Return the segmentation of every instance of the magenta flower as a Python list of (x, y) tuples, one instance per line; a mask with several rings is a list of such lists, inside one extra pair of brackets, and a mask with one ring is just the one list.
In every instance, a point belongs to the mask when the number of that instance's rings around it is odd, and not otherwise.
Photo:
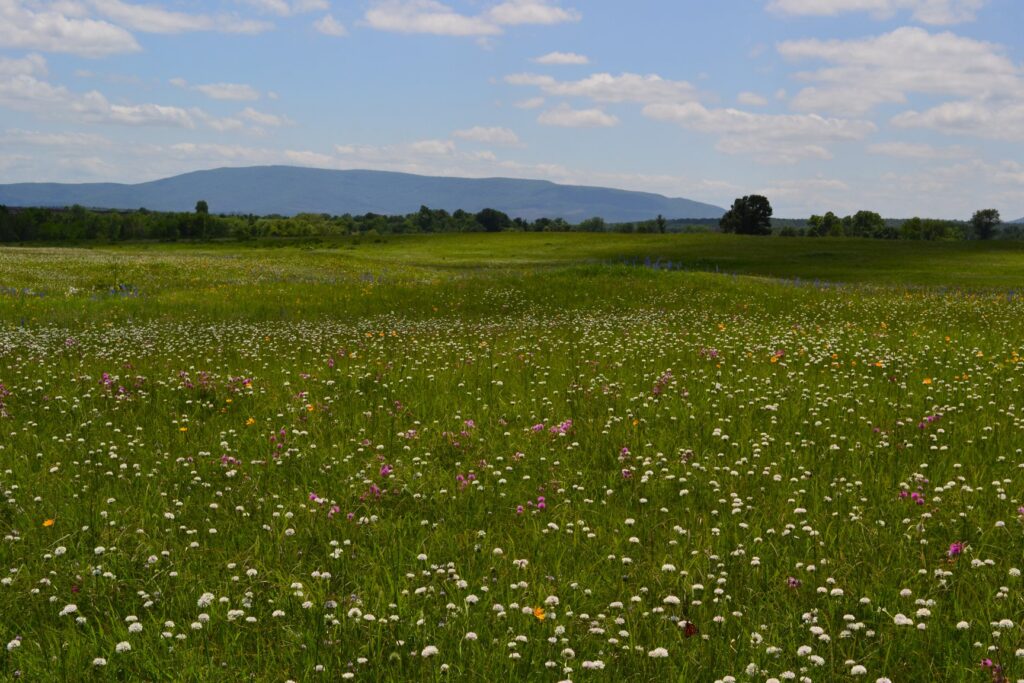
[(961, 542), (955, 542), (951, 543), (947, 552), (947, 557), (953, 558), (961, 554), (965, 548), (965, 544)]

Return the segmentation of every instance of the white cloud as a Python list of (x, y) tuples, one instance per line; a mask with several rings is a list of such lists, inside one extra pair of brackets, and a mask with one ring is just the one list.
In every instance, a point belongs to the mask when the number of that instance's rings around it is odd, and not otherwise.
[(548, 25), (569, 22), (579, 21), (581, 15), (574, 10), (567, 10), (544, 0), (508, 0), (492, 7), (488, 13), (489, 18), (499, 25), (510, 25), (533, 24)]
[(0, 78), (8, 78), (16, 76), (43, 76), (47, 74), (48, 70), (46, 60), (41, 55), (35, 54), (30, 54), (21, 58), (11, 58), (0, 56)]
[(260, 92), (251, 86), (245, 84), (225, 83), (212, 83), (210, 84), (203, 84), (195, 86), (195, 89), (213, 99), (222, 100), (247, 101), (259, 100)]
[(313, 27), (319, 32), (326, 35), (338, 37), (343, 37), (349, 35), (345, 26), (334, 18), (331, 14), (327, 14), (313, 22)]
[(531, 24), (547, 25), (577, 20), (581, 17), (577, 11), (564, 9), (544, 0), (509, 0), (493, 6), (482, 14), (474, 15), (463, 14), (436, 0), (382, 0), (366, 11), (363, 21), (370, 27), (385, 31), (439, 35), (484, 37), (502, 34), (504, 26)]
[(376, 5), (365, 13), (364, 20), (371, 27), (379, 30), (406, 33), (420, 33), (455, 36), (483, 36), (501, 34), (501, 27), (484, 18), (462, 15), (443, 4), (434, 0), (390, 0)]
[(946, 147), (937, 147), (928, 144), (900, 142), (896, 141), (869, 145), (866, 150), (871, 154), (899, 158), (928, 160), (961, 158), (969, 155), (970, 151), (960, 146)]
[(0, 0), (0, 48), (10, 48), (74, 54), (86, 57), (99, 57), (120, 53), (138, 51), (140, 47), (132, 35), (124, 29), (104, 21), (80, 17), (57, 6), (36, 11), (26, 3), (18, 0)]
[(816, 71), (798, 73), (797, 78), (817, 84), (799, 91), (792, 105), (801, 110), (822, 111), (860, 115), (883, 103), (904, 103), (909, 93), (981, 98), (997, 98), (1009, 93), (1024, 93), (1024, 70), (1007, 57), (1001, 46), (945, 32), (932, 34), (922, 28), (904, 27), (876, 37), (852, 40), (798, 40), (779, 43), (778, 50), (784, 57), (795, 60), (810, 59), (823, 61), (830, 64)]
[(279, 127), (293, 123), (286, 117), (276, 115), (258, 111), (248, 106), (238, 115), (260, 126), (273, 127)]
[(261, 98), (260, 91), (247, 84), (229, 83), (215, 83), (191, 85), (183, 78), (178, 77), (168, 80), (171, 84), (179, 88), (197, 91), (212, 99), (234, 101), (255, 101)]
[(0, 59), (0, 108), (29, 112), (44, 117), (73, 120), (84, 123), (195, 128), (197, 120), (215, 130), (232, 130), (245, 127), (239, 119), (217, 119), (198, 109), (187, 110), (179, 107), (152, 103), (129, 103), (111, 102), (101, 93), (94, 90), (82, 94), (72, 92), (62, 85), (53, 84), (42, 78), (45, 73), (45, 63), (35, 56), (19, 60)]
[(514, 146), (519, 144), (519, 139), (515, 132), (507, 128), (499, 127), (487, 127), (475, 126), (468, 129), (455, 130), (452, 135), (454, 137), (474, 142), (503, 145), (508, 146)]
[(545, 102), (545, 98), (541, 97), (535, 97), (515, 102), (514, 106), (521, 109), (535, 109), (541, 107)]
[(738, 103), (749, 106), (765, 106), (768, 102), (767, 98), (752, 92), (741, 92), (737, 97)]
[(111, 140), (99, 135), (77, 132), (67, 132), (57, 133), (15, 129), (9, 129), (0, 135), (0, 144), (68, 148), (87, 148), (91, 149), (108, 146)]
[(411, 150), (415, 153), (419, 154), (443, 156), (450, 155), (455, 152), (455, 143), (449, 140), (438, 140), (430, 139), (415, 142), (410, 145)]
[(689, 82), (668, 80), (654, 74), (642, 75), (631, 73), (623, 73), (617, 76), (607, 73), (597, 73), (583, 79), (575, 81), (559, 81), (550, 76), (533, 74), (514, 74), (505, 77), (506, 82), (513, 85), (536, 86), (549, 95), (568, 97), (585, 97), (597, 102), (610, 103), (633, 102), (643, 103), (664, 102), (688, 102), (696, 99), (696, 90)]
[(972, 21), (976, 18), (976, 13), (987, 4), (987, 0), (772, 0), (767, 6), (769, 10), (779, 13), (800, 16), (833, 16), (850, 12), (866, 12), (879, 19), (888, 19), (900, 11), (910, 11), (915, 19), (923, 23), (932, 24), (950, 24)]
[(125, 2), (121, 0), (90, 0), (97, 11), (119, 24), (138, 31), (162, 34), (174, 34), (195, 31), (216, 31), (226, 33), (255, 34), (271, 29), (273, 25), (263, 21), (247, 20), (232, 16), (213, 16), (202, 14), (191, 14), (173, 11), (151, 4), (142, 5)]
[(610, 127), (618, 124), (619, 120), (616, 116), (608, 114), (597, 108), (574, 110), (567, 104), (563, 103), (557, 107), (540, 114), (537, 121), (543, 125), (578, 128), (597, 127)]
[(945, 103), (921, 112), (913, 110), (901, 113), (891, 119), (891, 125), (902, 128), (927, 128), (950, 134), (966, 135), (994, 139), (1014, 141), (1024, 141), (1024, 100), (1006, 104), (992, 104), (973, 101), (958, 101)]
[(285, 0), (245, 0), (245, 2), (263, 12), (283, 17), (310, 12), (328, 10), (330, 6), (327, 0), (292, 0), (292, 3)]
[(584, 65), (589, 64), (589, 58), (584, 55), (571, 52), (562, 52), (554, 51), (533, 59), (532, 61), (539, 64), (548, 65)]
[(730, 108), (722, 109), (709, 109), (698, 103), (673, 104), (660, 103), (645, 106), (643, 114), (653, 119), (676, 123), (685, 128), (718, 136), (717, 150), (730, 154), (748, 154), (765, 163), (793, 163), (806, 158), (827, 159), (832, 156), (826, 145), (839, 142), (862, 139), (877, 128), (869, 121), (847, 119), (825, 118), (815, 114), (799, 115), (781, 115), (757, 114)]

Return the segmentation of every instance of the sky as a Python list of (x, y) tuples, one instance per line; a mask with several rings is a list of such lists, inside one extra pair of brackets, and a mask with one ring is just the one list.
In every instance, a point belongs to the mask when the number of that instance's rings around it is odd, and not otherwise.
[(728, 206), (737, 195), (767, 194), (779, 217), (802, 217), (831, 210), (842, 215), (866, 208), (890, 217), (924, 216), (967, 219), (977, 208), (997, 208), (1008, 221), (1024, 214), (1024, 0), (225, 0), (0, 0), (0, 182), (139, 182), (199, 169), (270, 164), (391, 170), (433, 175), (521, 177), (649, 191)]

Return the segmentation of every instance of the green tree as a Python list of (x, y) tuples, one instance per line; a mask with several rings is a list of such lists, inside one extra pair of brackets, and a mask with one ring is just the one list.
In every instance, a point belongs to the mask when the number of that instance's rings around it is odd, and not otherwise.
[(195, 210), (195, 228), (192, 235), (202, 239), (207, 237), (208, 226), (209, 222), (209, 209), (206, 200), (200, 200), (196, 203)]
[(606, 229), (606, 224), (603, 218), (595, 216), (580, 222), (576, 229), (582, 232), (604, 232)]
[(771, 217), (773, 212), (769, 200), (761, 195), (750, 195), (735, 199), (732, 206), (722, 217), (718, 223), (723, 232), (754, 235), (771, 235)]
[(843, 224), (841, 219), (832, 211), (828, 211), (822, 219), (821, 229), (823, 235), (833, 237), (838, 237), (843, 235)]
[(996, 228), (1001, 222), (999, 211), (995, 209), (985, 209), (974, 212), (970, 222), (976, 239), (983, 240), (987, 240), (991, 239), (995, 236)]
[(904, 221), (900, 229), (903, 239), (918, 240), (923, 238), (923, 231), (922, 220), (918, 217), (914, 217)]
[(509, 216), (503, 212), (490, 208), (486, 208), (475, 214), (475, 219), (486, 232), (498, 232), (507, 229), (511, 226), (511, 220)]
[(655, 220), (657, 231), (662, 234), (666, 232), (667, 222), (663, 215), (658, 214)]
[(886, 230), (885, 220), (878, 213), (869, 211), (862, 210), (853, 215), (850, 224), (850, 229), (848, 234), (855, 236), (878, 238), (884, 237)]

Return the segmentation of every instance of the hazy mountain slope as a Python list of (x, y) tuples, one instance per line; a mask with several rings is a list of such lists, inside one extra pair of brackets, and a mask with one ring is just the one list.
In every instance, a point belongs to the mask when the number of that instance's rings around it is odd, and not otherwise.
[(98, 208), (192, 211), (198, 199), (205, 199), (213, 213), (293, 214), (303, 212), (339, 214), (350, 213), (406, 214), (416, 211), (422, 205), (450, 210), (476, 211), (490, 206), (514, 216), (532, 219), (544, 216), (575, 221), (598, 215), (610, 222), (645, 220), (661, 214), (668, 218), (712, 218), (722, 216), (723, 208), (682, 198), (670, 198), (657, 194), (596, 187), (561, 185), (546, 181), (503, 178), (475, 179), (425, 176), (377, 171), (345, 171), (279, 166), (224, 168), (190, 173), (139, 184), (78, 184), (32, 183), (0, 185), (0, 204), (15, 206), (63, 206), (75, 204)]

